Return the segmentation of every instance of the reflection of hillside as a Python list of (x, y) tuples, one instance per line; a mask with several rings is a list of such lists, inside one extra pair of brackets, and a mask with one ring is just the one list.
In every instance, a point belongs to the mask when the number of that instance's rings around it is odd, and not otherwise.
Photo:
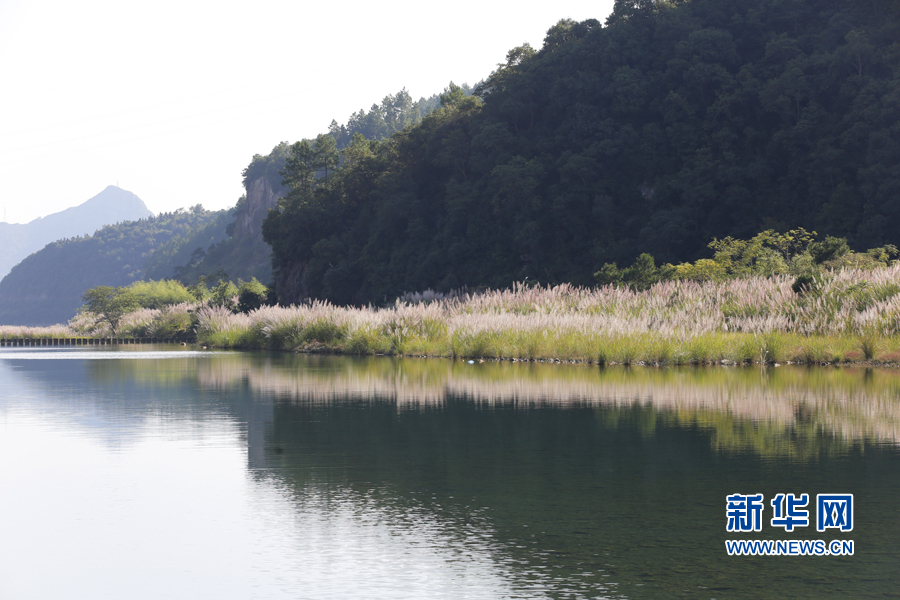
[(565, 405), (616, 407), (651, 404), (663, 421), (695, 425), (713, 430), (717, 449), (736, 451), (752, 448), (761, 453), (807, 455), (822, 435), (839, 438), (845, 443), (866, 441), (900, 445), (900, 373), (889, 370), (780, 368), (776, 369), (692, 368), (681, 369), (623, 368), (600, 369), (587, 367), (522, 363), (495, 363), (473, 364), (444, 360), (330, 357), (326, 356), (275, 356), (236, 354), (198, 362), (198, 375), (204, 387), (222, 388), (243, 382), (258, 393), (307, 402), (326, 402), (348, 397), (396, 401), (402, 407), (441, 405), (450, 397), (463, 397), (488, 405), (512, 405), (520, 408)]
[[(842, 596), (823, 593), (816, 597), (870, 597), (861, 588), (888, 590), (896, 576), (898, 526), (895, 501), (897, 454), (892, 446), (867, 447), (865, 453), (848, 451), (846, 443), (823, 435), (807, 441), (818, 460), (807, 462), (779, 457), (762, 459), (747, 452), (721, 453), (709, 446), (709, 432), (693, 426), (659, 426), (661, 415), (653, 406), (638, 403), (608, 407), (586, 402), (557, 408), (536, 405), (521, 411), (510, 401), (489, 406), (449, 394), (444, 405), (401, 406), (391, 401), (352, 398), (321, 403), (313, 395), (275, 400), (263, 451), (266, 461), (258, 476), (271, 476), (300, 499), (312, 492), (336, 496), (335, 489), (386, 514), (427, 514), (434, 522), (450, 523), (459, 544), (473, 532), (489, 532), (494, 562), (514, 566), (519, 585), (542, 585), (548, 598), (673, 598), (673, 590), (697, 590), (728, 585), (728, 598), (751, 600), (768, 596), (759, 590), (774, 588), (784, 597), (809, 598), (809, 581), (842, 581)], [(723, 560), (724, 518), (723, 498), (736, 489), (755, 489), (769, 497), (785, 489), (816, 490), (825, 487), (852, 491), (866, 509), (866, 521), (852, 534), (873, 558), (860, 561), (767, 561), (763, 568), (745, 561)], [(616, 583), (613, 594), (596, 588), (598, 581)], [(776, 428), (760, 428), (761, 435), (776, 437)], [(805, 538), (821, 535), (813, 530), (795, 533)]]

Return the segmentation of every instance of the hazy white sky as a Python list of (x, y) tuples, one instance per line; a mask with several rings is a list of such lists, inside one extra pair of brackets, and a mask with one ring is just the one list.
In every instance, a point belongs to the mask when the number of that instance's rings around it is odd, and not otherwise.
[(233, 206), (242, 193), (241, 172), (255, 153), (266, 154), (281, 140), (294, 141), (324, 132), (332, 119), (345, 123), (350, 114), (406, 87), (414, 99), (441, 91), (450, 82), (475, 84), (504, 59), (507, 50), (526, 41), (539, 49), (546, 30), (562, 18), (606, 20), (614, 0), (523, 3), (459, 0), (450, 3), (400, 2), (297, 2), (261, 0), (252, 3), (160, 0), (139, 3), (119, 0), (0, 0), (0, 206), (9, 222), (24, 222), (83, 202), (111, 184), (133, 191), (156, 213), (201, 203), (212, 210)]

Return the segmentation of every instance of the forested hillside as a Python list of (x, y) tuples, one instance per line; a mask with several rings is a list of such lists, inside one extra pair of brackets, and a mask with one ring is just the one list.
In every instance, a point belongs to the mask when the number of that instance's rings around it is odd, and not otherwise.
[(59, 239), (92, 233), (104, 225), (152, 216), (151, 212), (137, 195), (115, 186), (108, 186), (102, 192), (78, 205), (34, 220), (26, 224), (0, 223), (0, 279), (6, 275), (15, 265), (30, 254), (39, 250), (47, 244)]
[(197, 205), (191, 209), (103, 227), (91, 235), (59, 240), (49, 244), (14, 267), (0, 283), (0, 323), (7, 325), (47, 325), (67, 322), (82, 306), (82, 294), (89, 288), (102, 285), (122, 286), (145, 277), (145, 263), (154, 251), (178, 236), (187, 236), (221, 216), (226, 211), (210, 212)]
[(868, 248), (900, 240), (900, 5), (882, 0), (699, 0), (687, 1), (619, 0), (606, 23), (562, 21), (550, 29), (540, 51), (521, 46), (469, 97), (453, 85), (441, 98), (442, 107), (412, 126), (378, 143), (356, 135), (342, 150), (325, 138), (294, 146), (284, 172), (289, 191), (264, 224), (264, 236), (271, 245), (280, 301), (288, 303), (309, 295), (341, 302), (381, 302), (405, 291), (463, 286), (507, 286), (518, 280), (587, 283), (604, 262), (628, 263), (644, 251), (663, 261), (686, 261), (700, 257), (711, 239), (730, 235), (746, 239), (765, 229), (785, 230), (798, 227), (847, 238), (853, 247)]

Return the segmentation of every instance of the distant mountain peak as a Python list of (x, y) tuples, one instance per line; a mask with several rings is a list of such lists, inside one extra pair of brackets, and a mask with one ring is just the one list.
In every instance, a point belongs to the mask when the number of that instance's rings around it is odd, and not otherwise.
[(151, 217), (153, 214), (136, 194), (113, 185), (109, 185), (104, 190), (82, 203), (59, 212), (35, 219), (26, 224), (5, 224), (0, 230), (0, 278), (4, 277), (12, 267), (31, 254), (41, 249), (47, 244), (60, 239), (92, 234), (105, 225)]

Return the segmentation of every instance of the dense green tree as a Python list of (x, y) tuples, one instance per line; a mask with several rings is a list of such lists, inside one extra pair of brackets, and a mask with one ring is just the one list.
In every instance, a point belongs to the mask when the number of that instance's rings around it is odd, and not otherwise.
[(267, 287), (254, 278), (250, 282), (241, 281), (238, 285), (238, 294), (237, 311), (244, 313), (248, 313), (261, 307), (272, 303), (271, 292)]

